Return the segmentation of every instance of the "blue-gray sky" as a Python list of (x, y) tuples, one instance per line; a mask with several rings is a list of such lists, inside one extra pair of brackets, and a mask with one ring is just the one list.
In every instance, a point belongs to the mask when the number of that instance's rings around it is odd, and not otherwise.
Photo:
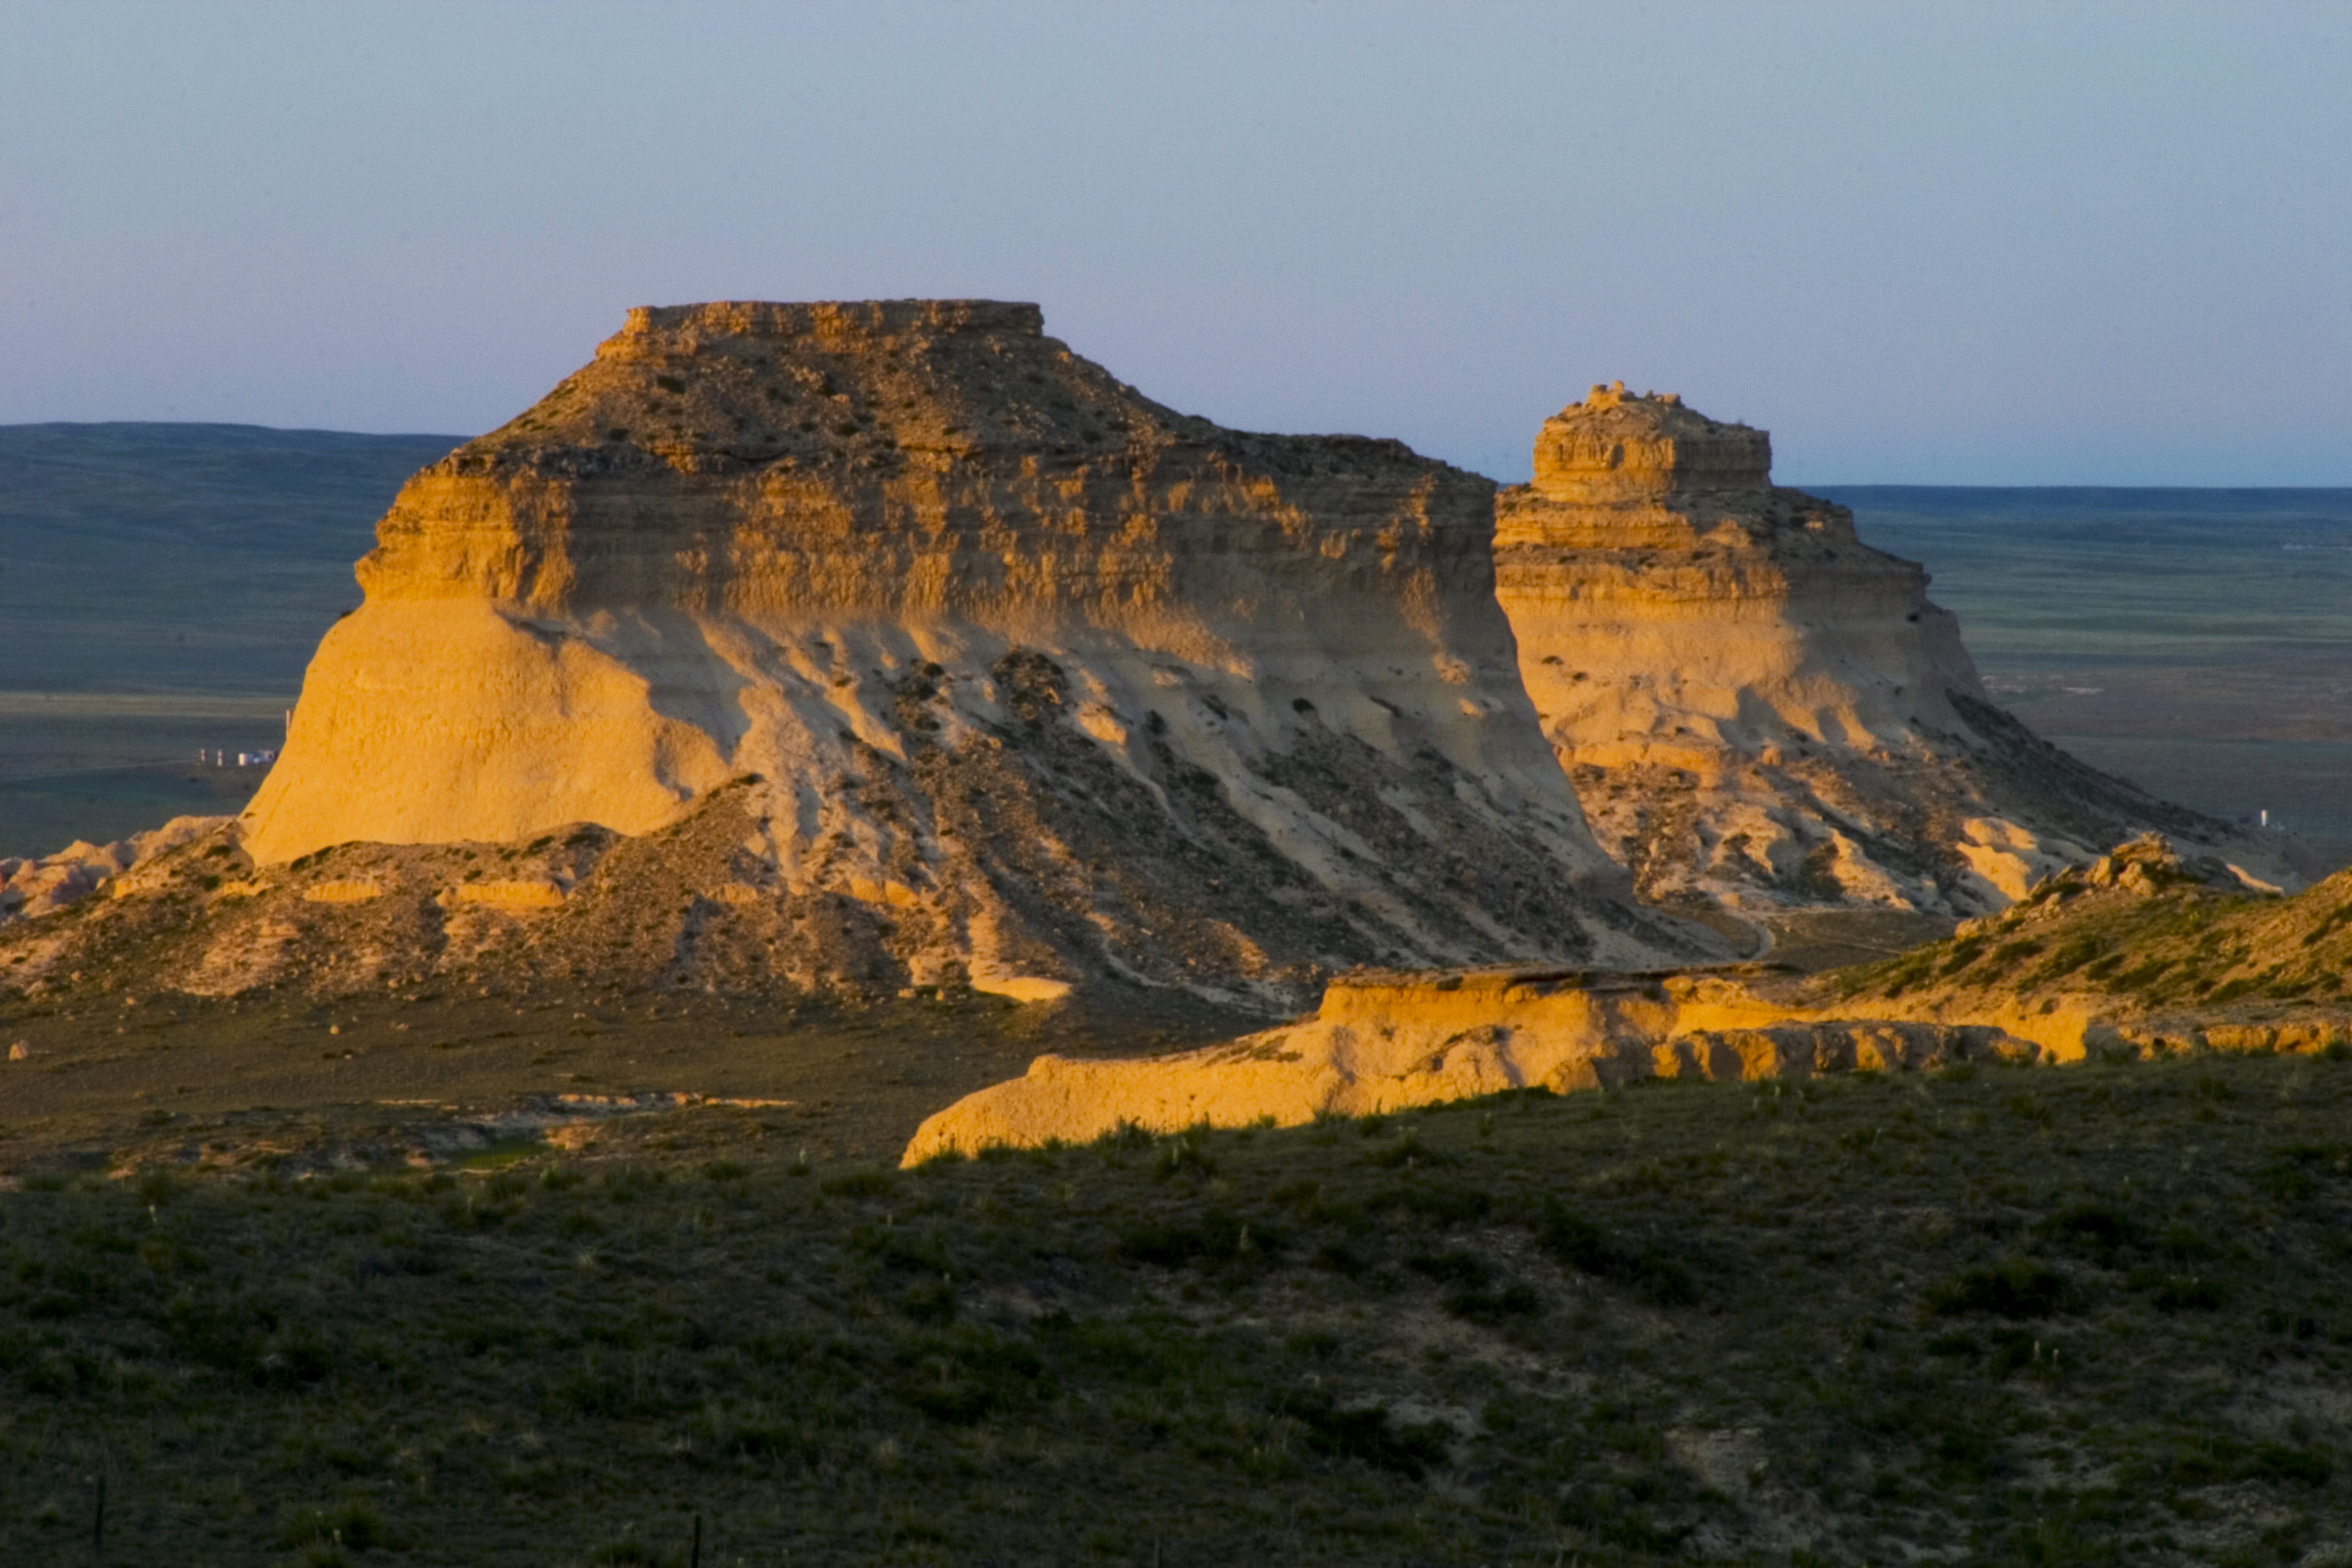
[(1701, 410), (1770, 427), (1784, 480), (2352, 485), (2352, 5), (2121, 4), (0, 4), (0, 421), (140, 418), (467, 433), (502, 421), (587, 357), (631, 303), (967, 294), (1040, 300), (1051, 331), (1166, 403), (1248, 428), (1377, 433), (1504, 479), (1522, 478), (1538, 421), (1596, 379), (1680, 391)]

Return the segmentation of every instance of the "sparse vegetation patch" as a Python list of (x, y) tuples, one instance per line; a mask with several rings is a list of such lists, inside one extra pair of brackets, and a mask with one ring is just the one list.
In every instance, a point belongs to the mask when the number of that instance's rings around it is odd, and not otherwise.
[(686, 1563), (701, 1516), (705, 1563), (2310, 1563), (2352, 1530), (2352, 1066), (2315, 1057), (2231, 1056), (2114, 1066), (1513, 1095), (1404, 1116), (1156, 1137), (1128, 1127), (1095, 1144), (940, 1160), (910, 1171), (810, 1160), (746, 1124), (677, 1113), (674, 1131), (567, 1152), (521, 1142), (430, 1173), (398, 1166), (194, 1179), (169, 1165), (35, 1176), (0, 1196), (0, 1561), (79, 1561), (105, 1477), (110, 1559), (132, 1563)]

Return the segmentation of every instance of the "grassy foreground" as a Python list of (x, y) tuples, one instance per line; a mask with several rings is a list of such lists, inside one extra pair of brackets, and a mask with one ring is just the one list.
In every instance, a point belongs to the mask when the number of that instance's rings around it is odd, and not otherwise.
[(2352, 1563), (2352, 1061), (2200, 1057), (2138, 1064), (1512, 1097), (1380, 1121), (1105, 1143), (894, 1172), (697, 1148), (692, 1112), (664, 1143), (605, 1164), (519, 1143), (460, 1176), (404, 1172), (187, 1183), (169, 1174), (37, 1176), (0, 1197), (0, 1562), (85, 1563), (102, 1478), (108, 1563), (687, 1563), (700, 1520), (703, 1563), (1585, 1563), (1644, 1561)]

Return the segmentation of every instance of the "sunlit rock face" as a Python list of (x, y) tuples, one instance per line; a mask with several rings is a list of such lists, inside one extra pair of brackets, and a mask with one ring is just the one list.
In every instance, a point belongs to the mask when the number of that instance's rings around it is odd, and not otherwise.
[(1994, 1023), (1931, 1020), (1829, 1011), (1773, 1000), (1723, 974), (1618, 975), (1507, 970), (1401, 975), (1360, 971), (1331, 984), (1316, 1016), (1213, 1047), (1145, 1058), (1035, 1058), (1024, 1076), (973, 1092), (925, 1120), (901, 1156), (908, 1166), (955, 1152), (1091, 1141), (1129, 1125), (1168, 1133), (1196, 1126), (1297, 1125), (1330, 1116), (1370, 1116), (1535, 1087), (1553, 1093), (1617, 1088), (1654, 1079), (1750, 1080), (1948, 1066), (1977, 1060), (2033, 1062), (2069, 1055)]
[[(1704, 952), (1706, 937), (1623, 902), (1624, 877), (1596, 847), (1524, 693), (1492, 578), (1492, 485), (1385, 440), (1244, 435), (1165, 409), (1045, 334), (1034, 305), (951, 300), (644, 308), (581, 369), (523, 415), (413, 479), (358, 570), (366, 602), (329, 633), (310, 667), (283, 757), (246, 817), (245, 847), (265, 865), (344, 842), (516, 841), (583, 821), (635, 836), (665, 826), (725, 780), (758, 776), (741, 881), (789, 910), (832, 900), (871, 911), (881, 967), (910, 984), (962, 983), (1038, 999), (1104, 976), (1289, 1005), (1335, 967), (1568, 956), (1616, 964)], [(822, 985), (832, 960), (793, 957), (785, 936), (777, 963)]]
[(1515, 631), (1524, 681), (1600, 839), (1653, 897), (1697, 896), (1751, 910), (1853, 903), (1962, 914), (2004, 906), (2042, 876), (2151, 826), (2206, 843), (2226, 835), (2221, 825), (2155, 799), (2050, 747), (1990, 701), (1952, 616), (1928, 600), (1923, 569), (1861, 544), (1847, 509), (1770, 483), (1768, 434), (1702, 416), (1671, 395), (1630, 395), (1619, 383), (1548, 419), (1536, 441), (1533, 482), (1499, 492), (1496, 547), (1498, 594)]

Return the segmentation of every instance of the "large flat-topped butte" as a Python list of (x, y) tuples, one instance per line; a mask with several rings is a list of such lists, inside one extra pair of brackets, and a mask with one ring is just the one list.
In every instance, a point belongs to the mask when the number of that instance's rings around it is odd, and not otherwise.
[(1334, 968), (1551, 959), (1638, 964), (1707, 953), (1706, 937), (1627, 902), (1627, 879), (1595, 846), (1520, 683), (1511, 632), (1493, 593), (1493, 485), (1384, 439), (1241, 434), (1166, 409), (1045, 334), (1035, 306), (971, 300), (640, 308), (588, 364), (518, 417), (419, 474), (403, 489), (358, 571), (365, 603), (328, 633), (309, 671), (283, 757), (245, 818), (243, 847), (266, 870), (331, 846), (528, 842), (583, 823), (641, 837), (688, 818), (721, 785), (744, 820), (712, 921), (761, 921), (774, 969), (804, 984), (956, 983), (1036, 996), (1100, 975), (1294, 1004)]

